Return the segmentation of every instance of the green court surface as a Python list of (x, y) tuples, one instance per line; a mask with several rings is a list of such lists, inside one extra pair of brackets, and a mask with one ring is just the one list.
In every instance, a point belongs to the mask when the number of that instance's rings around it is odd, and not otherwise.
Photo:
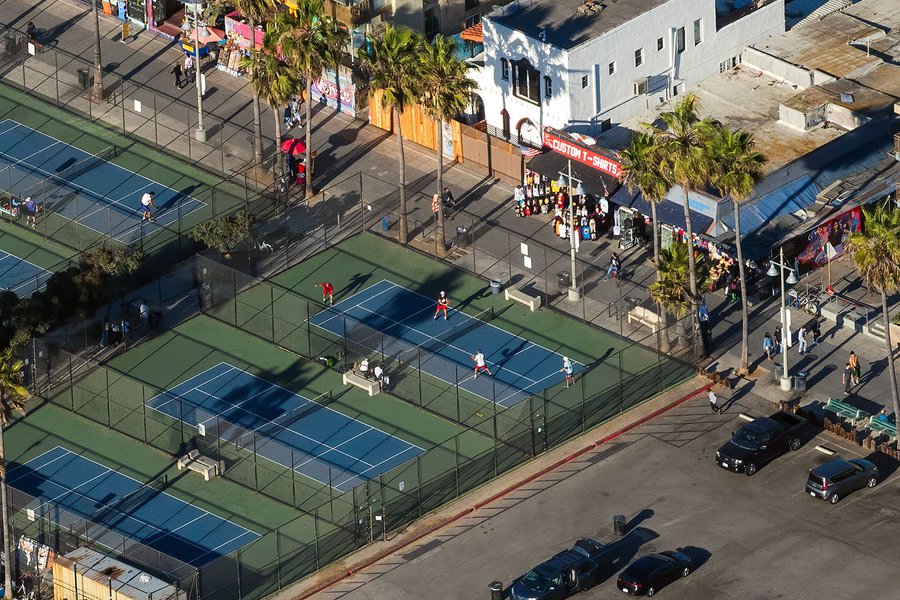
[[(212, 217), (230, 213), (247, 202), (247, 190), (239, 182), (231, 183), (173, 157), (130, 139), (100, 123), (84, 119), (4, 84), (0, 84), (0, 120), (11, 119), (88, 153), (99, 153), (113, 146), (118, 150), (108, 161), (202, 202), (204, 207), (187, 214), (166, 228), (156, 225), (143, 227), (139, 241), (132, 243), (149, 252), (153, 252), (177, 240), (178, 236), (199, 223)], [(48, 211), (39, 215), (36, 232), (78, 251), (89, 248), (101, 241), (117, 246), (122, 243), (96, 228), (96, 215), (91, 216), (93, 228)], [(0, 172), (0, 190), (8, 190), (7, 176)]]
[(26, 228), (15, 227), (4, 220), (0, 220), (0, 250), (2, 250), (50, 271), (56, 271), (66, 268), (69, 259), (74, 258), (75, 252), (69, 248), (61, 246), (30, 231)]

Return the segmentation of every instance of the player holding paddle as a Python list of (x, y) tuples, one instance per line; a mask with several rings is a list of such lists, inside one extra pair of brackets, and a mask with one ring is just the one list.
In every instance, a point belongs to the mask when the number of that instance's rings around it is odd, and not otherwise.
[(320, 283), (317, 282), (313, 284), (317, 287), (321, 286), (323, 291), (323, 304), (327, 302), (329, 306), (333, 306), (333, 286), (330, 282), (324, 281)]
[(471, 359), (475, 362), (474, 373), (474, 378), (477, 378), (480, 371), (485, 371), (492, 376), (492, 373), (486, 365), (485, 358), (481, 350), (479, 348), (474, 356), (472, 354)]
[(433, 320), (437, 319), (442, 310), (444, 315), (444, 320), (448, 320), (448, 309), (450, 302), (449, 298), (444, 291), (440, 291), (440, 295), (437, 299), (437, 305), (436, 310), (434, 314)]

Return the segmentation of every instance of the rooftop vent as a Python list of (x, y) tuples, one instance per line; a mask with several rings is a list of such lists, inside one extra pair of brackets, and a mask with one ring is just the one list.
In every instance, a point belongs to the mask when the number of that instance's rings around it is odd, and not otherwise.
[(840, 102), (847, 104), (854, 104), (854, 97), (852, 93), (842, 92), (840, 94)]

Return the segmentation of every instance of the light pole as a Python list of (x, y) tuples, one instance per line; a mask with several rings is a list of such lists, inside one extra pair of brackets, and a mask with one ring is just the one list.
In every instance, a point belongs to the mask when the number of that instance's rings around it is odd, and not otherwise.
[[(783, 372), (780, 382), (780, 388), (784, 391), (789, 391), (792, 387), (792, 382), (789, 376), (788, 354), (789, 352), (788, 344), (789, 334), (786, 322), (785, 283), (793, 285), (798, 282), (794, 269), (785, 266), (784, 260), (783, 247), (779, 248), (779, 258), (780, 262), (770, 261), (770, 266), (766, 274), (771, 277), (779, 276), (780, 281), (781, 301), (780, 317), (782, 333), (782, 338), (781, 342), (783, 357)], [(785, 281), (784, 273), (786, 268), (790, 273)]]
[(202, 98), (202, 91), (200, 77), (200, 67), (199, 44), (200, 29), (199, 12), (200, 10), (199, 1), (193, 4), (194, 10), (194, 31), (195, 35), (193, 39), (195, 79), (195, 85), (197, 94), (198, 116), (198, 125), (195, 131), (195, 138), (199, 141), (205, 143), (207, 140), (207, 135), (203, 125)]
[(567, 181), (565, 181), (566, 175), (560, 172), (560, 178), (556, 185), (561, 188), (565, 187), (568, 189), (569, 203), (569, 227), (571, 270), (571, 279), (570, 286), (568, 290), (568, 300), (574, 302), (580, 301), (581, 296), (577, 286), (576, 259), (576, 242), (575, 237), (576, 233), (575, 220), (574, 195), (583, 196), (585, 192), (580, 180), (577, 187), (573, 190), (572, 182), (573, 182), (571, 159), (569, 159)]

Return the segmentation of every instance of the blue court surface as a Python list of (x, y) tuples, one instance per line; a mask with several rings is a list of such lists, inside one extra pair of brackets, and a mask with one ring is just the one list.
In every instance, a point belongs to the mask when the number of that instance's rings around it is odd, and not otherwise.
[(25, 260), (0, 249), (0, 289), (14, 292), (19, 298), (23, 298), (43, 287), (52, 273)]
[[(98, 232), (109, 235), (126, 244), (141, 238), (140, 199), (144, 192), (155, 191), (155, 221), (159, 225), (170, 225), (182, 217), (204, 206), (203, 202), (94, 155), (12, 120), (0, 120), (0, 186), (16, 196), (30, 196), (46, 210), (60, 215)], [(152, 231), (157, 225), (145, 222), (144, 233)]]
[[(359, 343), (358, 333), (353, 331), (353, 324), (360, 323), (383, 334), (385, 338), (362, 343), (380, 352), (383, 341), (385, 355), (417, 366), (430, 375), (454, 385), (459, 380), (459, 387), (503, 406), (512, 406), (554, 384), (564, 381), (563, 356), (490, 324), (453, 309), (452, 298), (449, 320), (433, 319), (437, 301), (389, 281), (383, 280), (312, 317), (309, 322), (339, 336), (347, 335)], [(472, 357), (478, 349), (482, 350), (493, 377), (482, 374), (474, 378)], [(422, 359), (420, 365), (416, 360), (418, 347), (426, 350), (437, 358)], [(573, 372), (581, 371), (584, 366), (572, 360)]]
[(223, 362), (148, 400), (147, 405), (153, 409), (202, 429), (204, 433), (255, 451), (258, 455), (342, 492), (347, 491), (366, 480), (372, 479), (423, 452), (421, 448), (310, 400), (234, 366)]
[(88, 532), (96, 542), (117, 549), (122, 545), (108, 533), (90, 529), (90, 524), (95, 524), (198, 568), (257, 539), (258, 534), (161, 491), (62, 447), (58, 446), (24, 464), (13, 466), (8, 475), (8, 482), (12, 487), (36, 498), (34, 505), (26, 506), (40, 516), (54, 521), (65, 527), (75, 526), (81, 530), (85, 519), (89, 525)]

